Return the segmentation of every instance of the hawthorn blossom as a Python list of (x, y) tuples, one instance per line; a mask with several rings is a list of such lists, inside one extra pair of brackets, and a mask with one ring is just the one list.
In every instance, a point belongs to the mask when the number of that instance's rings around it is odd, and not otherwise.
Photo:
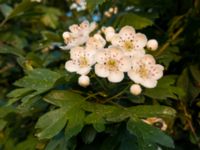
[(92, 37), (90, 37), (86, 43), (86, 47), (89, 48), (96, 49), (96, 50), (104, 48), (105, 44), (106, 46), (106, 41), (105, 40), (100, 34), (96, 34)]
[(110, 47), (96, 53), (96, 59), (97, 63), (95, 66), (95, 72), (97, 75), (98, 76), (104, 78), (108, 78), (109, 81), (115, 83), (120, 82), (123, 80), (124, 76), (124, 72), (127, 72), (130, 68), (131, 67), (130, 58), (124, 56), (122, 50), (117, 47)]
[(96, 50), (94, 49), (89, 49), (81, 47), (76, 47), (72, 48), (70, 52), (70, 56), (71, 60), (70, 60), (65, 63), (65, 67), (67, 71), (72, 72), (76, 72), (78, 74), (83, 75), (87, 75), (90, 71), (93, 64), (94, 66), (95, 60), (94, 56), (96, 52)]
[(124, 52), (126, 56), (132, 56), (143, 55), (145, 54), (144, 47), (145, 47), (147, 43), (147, 39), (145, 35), (141, 33), (136, 33), (134, 28), (130, 26), (126, 26), (122, 28), (119, 33), (114, 36), (111, 41), (112, 45), (115, 46), (119, 46)]
[(70, 32), (68, 31), (64, 32), (63, 35), (64, 41), (66, 45), (67, 46), (61, 47), (64, 49), (70, 49), (74, 47), (79, 46), (83, 44), (89, 39), (89, 35), (96, 27), (96, 23), (90, 23), (86, 20), (84, 21), (79, 25), (75, 24), (70, 26), (69, 28)]
[(163, 66), (155, 63), (155, 60), (153, 56), (148, 54), (145, 55), (141, 57), (136, 57), (132, 58), (132, 69), (129, 70), (128, 73), (129, 78), (135, 82), (135, 83), (140, 84), (147, 88), (152, 88), (156, 87), (157, 83), (157, 80), (161, 78), (163, 76), (163, 72), (164, 68)]
[(105, 36), (106, 40), (110, 42), (116, 33), (115, 32), (114, 28), (110, 26), (108, 27), (102, 27), (102, 29), (101, 29)]

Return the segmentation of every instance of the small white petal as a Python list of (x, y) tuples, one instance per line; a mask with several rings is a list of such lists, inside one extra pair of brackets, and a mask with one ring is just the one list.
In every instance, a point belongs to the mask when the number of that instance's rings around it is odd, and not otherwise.
[(159, 79), (163, 76), (163, 72), (164, 68), (162, 65), (157, 64), (153, 66), (151, 66), (150, 72), (151, 78), (158, 80)]
[(81, 75), (78, 80), (79, 85), (83, 87), (85, 87), (89, 86), (90, 82), (90, 78), (88, 76), (82, 75)]
[(147, 45), (147, 49), (152, 50), (150, 51), (154, 51), (157, 50), (158, 46), (158, 44), (157, 40), (153, 39), (149, 39), (151, 40), (148, 40)]
[(112, 38), (110, 38), (110, 42), (111, 42), (113, 46), (121, 46), (119, 47), (123, 46), (124, 43), (120, 37), (119, 34), (115, 34), (115, 36), (114, 34)]
[(106, 51), (104, 50), (100, 51), (95, 54), (95, 59), (97, 63), (102, 64), (106, 62), (107, 60), (107, 55), (108, 55)]
[(122, 39), (133, 38), (135, 35), (135, 29), (131, 26), (124, 26), (120, 31), (119, 33), (120, 37), (124, 38)]
[(72, 48), (70, 51), (70, 58), (76, 60), (80, 58), (80, 57), (84, 55), (84, 48), (82, 47), (77, 46), (77, 47)]
[(130, 70), (131, 68), (131, 62), (130, 57), (124, 57), (120, 60), (119, 67), (119, 71), (126, 72)]
[(114, 36), (115, 35), (115, 31), (113, 27), (105, 27), (103, 28), (102, 29), (102, 30), (105, 35), (107, 41), (111, 41), (111, 40)]
[(104, 78), (108, 77), (109, 73), (109, 71), (106, 67), (105, 65), (101, 64), (96, 64), (95, 67), (95, 74), (100, 77)]
[(108, 80), (113, 83), (117, 83), (122, 81), (124, 77), (124, 73), (120, 71), (113, 71), (109, 73)]
[(143, 49), (145, 47), (147, 43), (147, 39), (146, 35), (145, 35), (141, 33), (137, 33), (134, 39), (135, 47), (137, 49)]
[(70, 72), (76, 72), (78, 69), (79, 68), (76, 62), (71, 60), (70, 60), (66, 62), (65, 65), (65, 69)]
[(148, 54), (147, 54), (145, 55), (144, 55), (142, 59), (141, 59), (144, 64), (149, 65), (154, 65), (156, 63), (155, 59), (152, 55)]
[(138, 84), (132, 84), (132, 86), (130, 88), (130, 93), (134, 95), (139, 95), (142, 91), (142, 89), (140, 85)]
[(90, 72), (91, 68), (90, 66), (86, 67), (81, 67), (83, 68), (79, 67), (79, 69), (77, 70), (77, 74), (84, 75), (86, 75)]
[(155, 88), (157, 84), (157, 80), (151, 79), (145, 79), (147, 80), (143, 80), (143, 81), (139, 83), (142, 85), (147, 88)]
[(143, 79), (142, 79), (140, 75), (132, 69), (128, 71), (128, 77), (133, 81), (136, 83), (141, 83)]

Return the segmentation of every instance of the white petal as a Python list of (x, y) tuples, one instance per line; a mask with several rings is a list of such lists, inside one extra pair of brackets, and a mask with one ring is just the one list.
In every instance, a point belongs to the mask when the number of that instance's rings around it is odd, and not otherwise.
[(121, 46), (119, 47), (123, 46), (124, 42), (120, 37), (119, 34), (117, 34), (113, 35), (113, 36), (110, 40), (113, 46)]
[(115, 35), (115, 31), (113, 27), (104, 27), (106, 28), (102, 28), (103, 33), (104, 33), (107, 41), (111, 41), (111, 40), (114, 36)]
[(141, 78), (139, 74), (132, 69), (128, 71), (128, 77), (133, 81), (136, 83), (141, 83), (143, 79), (144, 78)]
[(81, 29), (89, 29), (89, 26), (90, 24), (88, 20), (84, 20), (80, 25)]
[(131, 61), (129, 57), (123, 57), (120, 61), (119, 66), (118, 66), (120, 71), (125, 72), (129, 71), (131, 68)]
[(153, 65), (157, 62), (155, 62), (155, 58), (151, 55), (149, 54), (147, 54), (143, 56), (142, 61), (144, 64), (149, 65)]
[(102, 64), (106, 62), (108, 58), (107, 59), (108, 56), (106, 55), (108, 55), (106, 51), (105, 50), (101, 50), (103, 51), (100, 51), (95, 54), (95, 58), (96, 62)]
[(70, 60), (66, 62), (65, 65), (65, 69), (70, 72), (76, 72), (78, 69), (79, 68), (77, 63), (74, 61)]
[(69, 29), (71, 32), (76, 34), (79, 33), (80, 29), (80, 27), (76, 24), (74, 24), (70, 26)]
[(91, 32), (97, 28), (97, 24), (95, 22), (91, 22), (93, 23), (90, 23), (89, 31)]
[(114, 72), (110, 72), (108, 78), (109, 81), (113, 83), (117, 83), (122, 81), (124, 77), (124, 73), (120, 71), (112, 71)]
[(155, 88), (157, 84), (157, 80), (151, 79), (145, 79), (147, 80), (143, 80), (140, 84), (147, 88)]
[(163, 76), (163, 73), (164, 67), (161, 65), (158, 64), (156, 65), (151, 66), (150, 70), (150, 74), (151, 78), (158, 80), (159, 79)]
[(86, 75), (90, 72), (91, 68), (90, 66), (86, 67), (81, 67), (83, 68), (79, 67), (79, 69), (77, 70), (77, 74), (84, 75)]
[(96, 64), (95, 67), (95, 72), (97, 76), (104, 78), (108, 76), (109, 75), (109, 71), (106, 67), (105, 65), (101, 64)]
[(86, 44), (86, 47), (92, 49), (92, 48), (96, 49), (100, 49), (104, 48), (104, 47), (106, 43), (105, 39), (99, 34), (95, 34), (94, 36), (89, 38)]
[(70, 57), (71, 59), (76, 60), (80, 58), (82, 56), (84, 56), (84, 49), (85, 48), (81, 47), (77, 46), (79, 47), (75, 47), (70, 50)]
[(146, 46), (147, 42), (147, 38), (144, 34), (140, 33), (137, 33), (134, 39), (135, 47), (137, 49), (142, 49)]
[(120, 60), (123, 56), (123, 54), (121, 50), (122, 49), (120, 49), (117, 47), (110, 47), (104, 50), (108, 51), (109, 55), (110, 55), (109, 58), (112, 59)]
[(120, 30), (119, 34), (121, 38), (126, 40), (127, 39), (133, 39), (135, 35), (135, 29), (131, 26), (125, 26)]

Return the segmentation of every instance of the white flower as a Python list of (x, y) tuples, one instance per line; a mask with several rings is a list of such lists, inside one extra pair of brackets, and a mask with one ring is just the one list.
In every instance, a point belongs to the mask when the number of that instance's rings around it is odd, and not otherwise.
[(99, 34), (95, 34), (94, 36), (89, 38), (86, 44), (86, 45), (87, 48), (98, 49), (96, 50), (100, 49), (104, 48), (104, 47), (106, 44), (106, 42), (104, 38)]
[(130, 88), (130, 92), (134, 95), (138, 95), (142, 92), (142, 88), (141, 87), (139, 84), (132, 84), (132, 86)]
[(122, 28), (119, 33), (114, 36), (111, 41), (112, 45), (114, 46), (118, 46), (124, 51), (125, 55), (130, 56), (144, 55), (145, 54), (144, 47), (145, 47), (147, 43), (147, 39), (145, 35), (141, 33), (136, 33), (134, 28), (130, 26), (126, 26)]
[(122, 81), (124, 77), (124, 72), (126, 72), (130, 69), (131, 65), (130, 62), (130, 58), (124, 56), (122, 51), (119, 48), (115, 47), (110, 47), (96, 53), (96, 60), (97, 64), (95, 66), (95, 73), (100, 77), (104, 78), (108, 78), (109, 81), (115, 83)]
[(78, 82), (80, 86), (85, 87), (89, 86), (90, 82), (90, 78), (89, 77), (85, 75), (81, 75), (78, 80)]
[(96, 52), (96, 50), (94, 49), (89, 49), (81, 47), (76, 47), (71, 49), (70, 54), (71, 60), (67, 61), (65, 65), (66, 70), (70, 72), (76, 72), (76, 73), (81, 75), (85, 75), (89, 73), (91, 69), (91, 66), (94, 65), (95, 61), (95, 57), (94, 56)]
[(90, 23), (86, 20), (84, 21), (79, 25), (75, 24), (70, 26), (69, 29), (72, 32), (68, 32), (68, 31), (63, 33), (64, 43), (65, 41), (66, 46), (61, 48), (66, 49), (70, 49), (74, 47), (79, 46), (83, 44), (89, 39), (89, 35), (96, 27), (96, 23)]
[(147, 54), (142, 57), (136, 57), (132, 58), (132, 69), (128, 71), (128, 75), (130, 79), (134, 81), (134, 82), (142, 85), (147, 88), (152, 88), (156, 87), (157, 83), (157, 80), (161, 78), (163, 75), (163, 73), (164, 67), (158, 64), (155, 64), (155, 60), (153, 56), (148, 54)]
[(111, 40), (114, 36), (116, 34), (114, 28), (110, 26), (111, 27), (104, 27), (101, 29), (102, 31), (105, 35), (105, 37), (107, 41), (111, 41)]
[(82, 11), (86, 9), (86, 4), (87, 6), (86, 0), (75, 0), (75, 3), (71, 3), (73, 4), (70, 6), (71, 11), (72, 9), (76, 9), (78, 11)]
[(150, 51), (154, 51), (157, 50), (158, 46), (158, 44), (157, 40), (153, 39), (149, 39), (151, 40), (148, 40), (147, 45), (147, 49), (152, 50)]

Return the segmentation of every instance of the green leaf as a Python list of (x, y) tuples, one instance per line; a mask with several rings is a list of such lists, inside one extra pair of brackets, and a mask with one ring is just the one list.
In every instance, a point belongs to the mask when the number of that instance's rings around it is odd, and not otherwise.
[(187, 94), (183, 96), (183, 99), (191, 102), (198, 96), (200, 92), (200, 88), (193, 84), (193, 82), (191, 78), (190, 73), (188, 68), (185, 68), (179, 77), (177, 82), (177, 86), (183, 89), (183, 91)]
[(175, 86), (176, 78), (176, 76), (166, 76), (162, 78), (158, 81), (158, 85), (155, 88), (151, 89), (145, 89), (144, 94), (145, 95), (155, 99), (160, 99), (162, 100), (168, 98), (177, 99), (185, 95), (184, 91), (179, 87)]
[(10, 113), (16, 112), (15, 108), (11, 107), (0, 107), (0, 118), (3, 118)]
[(94, 11), (98, 6), (103, 4), (106, 0), (86, 0), (87, 2), (87, 7), (91, 14), (92, 13), (94, 12)]
[(195, 66), (193, 65), (189, 67), (190, 69), (190, 73), (191, 71), (192, 77), (193, 77), (195, 81), (197, 86), (200, 86), (200, 70), (198, 66)]
[(24, 53), (23, 50), (15, 48), (15, 47), (10, 46), (3, 44), (1, 44), (0, 47), (0, 55), (1, 53), (4, 54), (13, 54), (20, 57), (23, 57)]
[(180, 59), (181, 58), (179, 54), (179, 48), (174, 46), (173, 46), (166, 48), (166, 50), (161, 54), (163, 55), (159, 55), (157, 58), (157, 59), (159, 63), (164, 65), (167, 70), (168, 68), (170, 64), (170, 63), (174, 61), (174, 62), (178, 62)]
[(10, 5), (5, 4), (1, 4), (0, 7), (0, 11), (3, 13), (4, 17), (8, 17), (13, 10), (12, 7), (8, 6)]
[(125, 13), (127, 14), (123, 14), (119, 15), (114, 23), (114, 26), (117, 27), (121, 28), (122, 27), (128, 25), (132, 26), (136, 29), (141, 29), (146, 27), (149, 26), (153, 25), (153, 21), (149, 19), (142, 16), (137, 15), (133, 13)]
[(24, 0), (20, 3), (19, 3), (7, 17), (9, 19), (10, 19), (23, 14), (28, 10), (35, 4), (33, 3), (29, 0)]
[(14, 85), (21, 87), (27, 88), (38, 91), (39, 92), (44, 92), (50, 89), (54, 86), (55, 82), (63, 76), (58, 73), (47, 69), (38, 68), (40, 69), (35, 69), (29, 72), (28, 75), (19, 80), (14, 83)]
[(41, 21), (45, 26), (50, 27), (54, 29), (58, 27), (59, 23), (59, 16), (63, 15), (62, 14), (60, 10), (53, 7), (43, 7), (45, 6), (39, 8), (43, 10), (41, 11), (45, 14), (41, 17)]
[[(154, 143), (159, 144), (166, 147), (173, 148), (174, 148), (174, 144), (172, 139), (161, 131), (160, 129), (154, 127), (142, 122), (143, 121), (131, 119), (127, 122), (127, 128), (131, 134), (133, 134), (137, 137), (138, 143), (138, 144), (142, 144), (139, 147), (146, 145), (147, 147), (151, 147), (149, 146), (156, 144)], [(147, 145), (145, 144), (143, 145), (143, 143), (143, 142), (148, 143)], [(145, 148), (141, 148), (142, 150)]]
[(16, 145), (15, 150), (35, 150), (36, 148), (36, 146), (38, 142), (37, 138), (33, 137), (34, 136), (30, 136), (25, 140)]
[(0, 119), (0, 131), (2, 131), (5, 127), (7, 123), (8, 122), (2, 119)]
[(81, 109), (82, 104), (85, 102), (83, 97), (78, 94), (72, 93), (74, 92), (64, 91), (52, 91), (43, 99), (46, 101), (55, 104), (62, 107), (53, 111), (49, 112), (41, 117), (38, 121), (35, 127), (41, 129), (41, 132), (36, 135), (41, 139), (50, 138), (54, 136), (61, 131), (64, 127), (67, 122), (67, 125), (65, 131), (66, 138), (69, 139), (80, 132), (84, 125), (85, 112)]
[(39, 139), (46, 139), (51, 138), (60, 132), (64, 127), (67, 121), (67, 119), (66, 112), (64, 108), (60, 108), (55, 110), (54, 110), (47, 113), (40, 117), (35, 127), (41, 129), (41, 130), (42, 131), (35, 135), (37, 135)]
[(19, 88), (17, 89), (16, 89), (7, 94), (7, 97), (11, 98), (12, 96), (12, 98), (15, 97), (15, 98), (20, 97), (27, 94), (28, 93), (34, 90), (27, 88)]

